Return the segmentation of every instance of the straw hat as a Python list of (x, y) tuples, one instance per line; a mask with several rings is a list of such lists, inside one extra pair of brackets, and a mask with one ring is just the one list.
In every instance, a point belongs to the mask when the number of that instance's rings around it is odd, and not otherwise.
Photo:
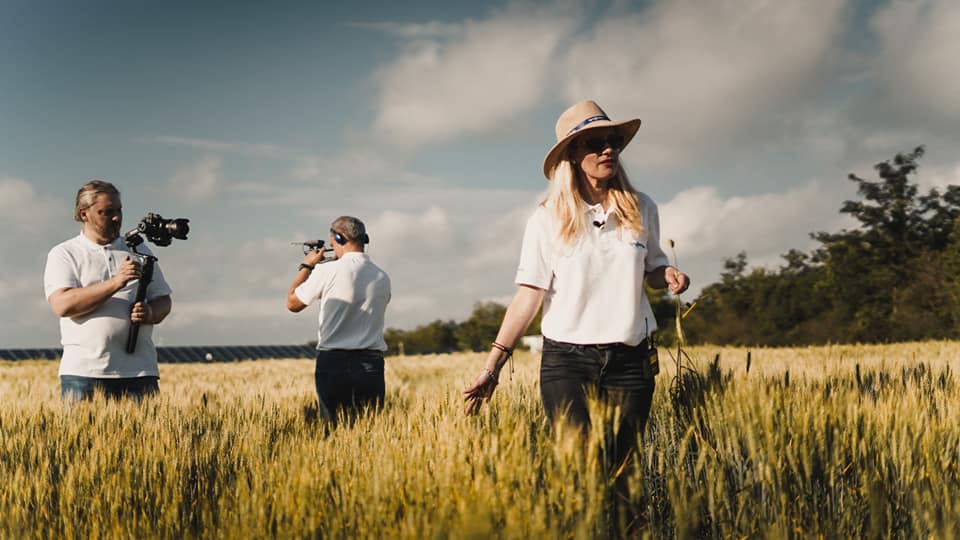
[(616, 131), (624, 137), (624, 148), (630, 142), (641, 124), (641, 119), (635, 119), (619, 122), (611, 121), (604, 111), (593, 101), (587, 100), (573, 105), (561, 114), (555, 126), (557, 142), (546, 156), (543, 167), (544, 176), (549, 180), (554, 169), (565, 156), (568, 145), (575, 137), (589, 130), (600, 128), (620, 128)]

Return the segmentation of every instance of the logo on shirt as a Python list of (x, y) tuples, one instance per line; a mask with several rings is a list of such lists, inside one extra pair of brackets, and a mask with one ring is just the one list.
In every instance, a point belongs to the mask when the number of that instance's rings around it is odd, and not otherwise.
[(634, 247), (639, 248), (646, 249), (646, 246), (642, 243), (640, 241), (636, 241), (629, 244), (632, 245)]

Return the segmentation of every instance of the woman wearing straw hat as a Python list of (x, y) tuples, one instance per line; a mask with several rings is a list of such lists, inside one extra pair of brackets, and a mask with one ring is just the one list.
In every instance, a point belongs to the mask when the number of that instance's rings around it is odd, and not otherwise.
[(616, 400), (623, 413), (616, 449), (619, 462), (633, 446), (649, 415), (657, 367), (649, 339), (657, 326), (643, 283), (679, 294), (689, 287), (689, 277), (670, 265), (659, 243), (659, 213), (653, 200), (631, 187), (618, 156), (634, 136), (642, 121), (636, 119), (614, 123), (594, 101), (579, 102), (563, 112), (556, 125), (557, 142), (544, 160), (544, 174), (550, 182), (548, 194), (527, 223), (516, 278), (518, 289), (506, 313), (483, 370), (465, 394), (467, 412), (472, 413), (494, 392), (500, 371), (543, 302), (542, 331), (544, 338), (540, 376), (541, 396), (547, 416), (554, 422), (564, 414), (568, 421), (584, 429), (589, 425), (587, 395)]

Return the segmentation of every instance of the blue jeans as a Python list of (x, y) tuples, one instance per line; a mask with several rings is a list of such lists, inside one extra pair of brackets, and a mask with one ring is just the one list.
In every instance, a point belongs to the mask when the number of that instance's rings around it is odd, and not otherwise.
[(149, 376), (129, 378), (98, 378), (68, 375), (60, 375), (61, 385), (61, 396), (64, 401), (73, 402), (88, 399), (92, 399), (96, 391), (100, 391), (108, 398), (115, 398), (130, 397), (139, 400), (146, 396), (159, 393), (158, 376)]
[(656, 373), (649, 362), (651, 351), (648, 340), (635, 347), (618, 344), (582, 345), (558, 342), (544, 337), (540, 374), (541, 395), (546, 415), (553, 422), (565, 414), (566, 420), (579, 428), (585, 433), (590, 424), (587, 402), (587, 396), (594, 396), (621, 407), (622, 415), (621, 425), (616, 437), (606, 448), (614, 454), (606, 456), (613, 463), (621, 463), (636, 447), (638, 435), (642, 434), (649, 416), (655, 384), (654, 379)]
[(335, 423), (341, 413), (351, 417), (364, 408), (380, 408), (383, 404), (385, 395), (384, 364), (383, 352), (374, 350), (320, 350), (317, 356), (315, 372), (315, 381), (321, 412), (327, 419)]

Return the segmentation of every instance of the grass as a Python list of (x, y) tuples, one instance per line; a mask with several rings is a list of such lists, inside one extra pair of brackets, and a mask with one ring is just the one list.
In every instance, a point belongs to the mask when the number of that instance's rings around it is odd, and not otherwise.
[[(318, 538), (587, 538), (625, 535), (659, 537), (960, 537), (960, 427), (956, 421), (960, 396), (953, 373), (960, 358), (960, 344), (936, 342), (919, 344), (751, 350), (751, 371), (746, 372), (746, 349), (707, 347), (691, 350), (706, 378), (678, 409), (670, 403), (670, 359), (661, 352), (662, 367), (639, 467), (620, 472), (621, 495), (599, 461), (603, 436), (596, 432), (586, 441), (546, 425), (537, 388), (538, 357), (519, 353), (512, 382), (505, 373), (491, 405), (476, 417), (463, 417), (460, 393), (482, 365), (481, 354), (387, 358), (387, 407), (332, 431), (317, 419), (311, 361), (275, 360), (226, 364), (174, 364), (161, 366), (161, 397), (141, 402), (97, 400), (72, 406), (61, 404), (55, 362), (0, 362), (0, 534), (5, 538), (93, 537)], [(640, 519), (628, 525), (624, 508)]]

